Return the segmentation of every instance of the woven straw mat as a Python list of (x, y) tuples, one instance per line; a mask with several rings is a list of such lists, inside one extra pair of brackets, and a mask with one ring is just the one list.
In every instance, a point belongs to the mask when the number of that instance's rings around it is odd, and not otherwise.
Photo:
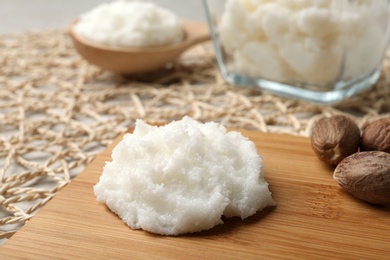
[(390, 116), (390, 63), (386, 58), (380, 80), (372, 89), (337, 105), (327, 106), (281, 98), (249, 88), (240, 88), (226, 84), (219, 74), (210, 42), (200, 45), (188, 51), (176, 62), (157, 72), (131, 77), (118, 76), (89, 65), (75, 52), (68, 36), (64, 31), (54, 30), (4, 35), (0, 36), (0, 203), (0, 237), (3, 241), (10, 237), (76, 175), (117, 136), (133, 125), (136, 119), (140, 118), (150, 123), (162, 123), (180, 119), (186, 114), (202, 122), (217, 121), (228, 127), (305, 136), (309, 136), (312, 123), (320, 117), (335, 114), (345, 114), (351, 116), (361, 128), (378, 118)]

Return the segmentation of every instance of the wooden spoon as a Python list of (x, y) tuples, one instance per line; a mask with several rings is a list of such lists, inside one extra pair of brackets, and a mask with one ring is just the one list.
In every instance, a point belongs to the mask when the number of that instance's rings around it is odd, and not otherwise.
[(74, 28), (78, 20), (77, 19), (71, 23), (68, 30), (76, 49), (81, 56), (90, 63), (113, 72), (123, 74), (132, 74), (146, 72), (158, 69), (177, 58), (183, 52), (194, 45), (204, 41), (210, 40), (210, 36), (209, 29), (206, 23), (190, 21), (183, 21), (184, 38), (182, 42), (176, 44), (156, 47), (114, 47), (98, 43), (84, 38), (77, 34)]

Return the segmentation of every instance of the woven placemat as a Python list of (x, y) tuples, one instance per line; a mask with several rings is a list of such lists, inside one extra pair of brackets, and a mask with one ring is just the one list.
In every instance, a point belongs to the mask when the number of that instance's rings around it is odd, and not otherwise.
[(204, 122), (209, 121), (219, 122), (230, 128), (240, 128), (269, 132), (308, 136), (313, 122), (321, 116), (335, 114), (346, 114), (352, 117), (361, 128), (376, 119), (390, 116), (390, 63), (386, 58), (380, 80), (372, 89), (335, 106), (325, 106), (281, 98), (249, 88), (241, 88), (226, 84), (219, 74), (210, 42), (200, 45), (188, 51), (176, 62), (159, 71), (131, 77), (118, 76), (89, 65), (76, 54), (65, 31), (42, 31), (23, 34), (0, 36), (0, 222), (0, 238), (4, 240), (11, 236), (75, 176), (81, 172), (88, 163), (122, 132), (131, 127), (138, 117), (152, 123), (163, 123), (179, 119), (187, 115)]

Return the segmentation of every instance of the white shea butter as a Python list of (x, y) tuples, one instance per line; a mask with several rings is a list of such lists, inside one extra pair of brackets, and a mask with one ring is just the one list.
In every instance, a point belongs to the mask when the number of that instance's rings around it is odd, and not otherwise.
[(127, 47), (146, 47), (168, 45), (177, 43), (183, 40), (184, 34), (181, 21), (174, 13), (151, 2), (131, 1), (114, 1), (116, 2), (105, 3), (98, 6), (81, 16), (75, 27), (75, 32), (79, 35), (95, 42), (112, 46)]
[(388, 20), (389, 16), (389, 4), (385, 1), (371, 0), (357, 1), (323, 0), (227, 0), (218, 30), (223, 47), (232, 59), (229, 69), (244, 75), (258, 78), (262, 78), (279, 82), (290, 83), (298, 82), (322, 86), (338, 81), (351, 81), (360, 79), (374, 72), (380, 64), (389, 36)]
[(134, 132), (125, 135), (120, 143), (113, 149), (111, 162), (107, 162), (99, 181), (93, 188), (98, 201), (103, 202), (125, 222), (133, 229), (141, 229), (155, 233), (167, 235), (175, 235), (206, 230), (222, 223), (221, 216), (230, 217), (237, 216), (243, 219), (248, 217), (267, 206), (275, 205), (270, 192), (262, 170), (262, 159), (258, 154), (254, 143), (239, 133), (233, 131), (229, 132), (219, 124), (211, 122), (203, 124), (188, 117), (182, 119), (160, 127), (149, 125), (138, 119)]

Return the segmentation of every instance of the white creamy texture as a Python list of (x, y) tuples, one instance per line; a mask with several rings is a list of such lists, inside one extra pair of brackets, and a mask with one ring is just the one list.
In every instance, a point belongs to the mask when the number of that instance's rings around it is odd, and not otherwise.
[(177, 16), (169, 10), (163, 8), (149, 2), (128, 1), (117, 1), (115, 2), (101, 4), (90, 11), (81, 16), (75, 28), (76, 33), (79, 35), (96, 42), (113, 46), (134, 47), (146, 47), (167, 45), (177, 43), (183, 40), (184, 35), (181, 22)]
[(263, 208), (275, 204), (272, 198), (262, 171), (262, 159), (258, 154), (255, 144), (237, 132), (227, 132), (223, 126), (213, 122), (202, 124), (188, 117), (161, 127), (151, 126), (138, 119), (133, 134), (126, 134), (123, 139), (114, 149), (112, 153), (112, 161), (106, 163), (99, 182), (93, 188), (98, 201), (103, 202), (125, 222), (133, 229), (141, 229), (156, 233), (167, 235), (175, 235), (209, 229), (222, 222), (221, 215), (228, 217), (237, 216), (245, 218), (254, 214)]
[(332, 83), (338, 79), (347, 81), (362, 77), (374, 71), (380, 63), (388, 38), (388, 26), (389, 8), (386, 1), (372, 0), (349, 1), (339, 0), (229, 0), (226, 5), (219, 30), (222, 43), (227, 52), (233, 56), (234, 67), (238, 72), (249, 76), (269, 79), (282, 82), (304, 82), (314, 84), (323, 84)]

